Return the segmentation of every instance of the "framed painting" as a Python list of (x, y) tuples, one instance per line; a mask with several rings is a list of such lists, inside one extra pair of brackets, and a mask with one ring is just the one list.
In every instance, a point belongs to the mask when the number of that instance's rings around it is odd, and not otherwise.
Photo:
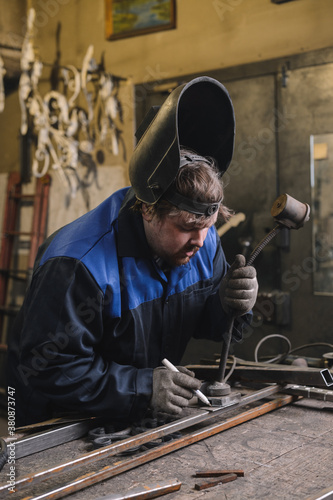
[(175, 28), (176, 21), (175, 18), (175, 0), (105, 0), (106, 28), (106, 38), (109, 40), (124, 38)]

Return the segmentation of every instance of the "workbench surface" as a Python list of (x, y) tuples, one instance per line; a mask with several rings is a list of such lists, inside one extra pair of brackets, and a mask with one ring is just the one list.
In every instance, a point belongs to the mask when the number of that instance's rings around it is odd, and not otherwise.
[[(182, 483), (179, 491), (167, 494), (162, 497), (168, 500), (202, 499), (206, 500), (227, 499), (237, 500), (252, 499), (269, 499), (280, 500), (317, 498), (323, 490), (333, 486), (333, 403), (302, 399), (291, 404), (210, 437), (107, 480), (67, 496), (72, 500), (78, 500), (108, 498), (111, 494), (120, 493), (125, 494), (140, 486), (150, 486), (161, 481), (178, 479)], [(84, 438), (21, 459), (16, 462), (16, 479), (71, 459), (90, 450), (92, 445)], [(87, 467), (63, 474), (60, 481), (48, 481), (35, 487), (15, 492), (11, 498), (15, 499), (30, 498), (63, 484), (85, 473), (101, 468), (124, 458), (113, 457)], [(234, 481), (198, 491), (194, 488), (198, 480), (194, 475), (196, 471), (204, 469), (243, 469), (245, 474)], [(9, 464), (7, 463), (0, 474), (0, 483), (6, 483)], [(223, 420), (236, 413), (230, 412)], [(241, 408), (238, 413), (244, 412), (247, 408)]]

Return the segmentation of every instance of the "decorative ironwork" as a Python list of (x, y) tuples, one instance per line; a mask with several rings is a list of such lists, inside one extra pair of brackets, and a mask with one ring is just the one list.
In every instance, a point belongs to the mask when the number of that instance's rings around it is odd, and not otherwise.
[[(57, 68), (61, 75), (63, 91), (52, 90), (42, 96), (39, 89), (39, 83), (44, 66), (33, 46), (33, 37), (35, 14), (34, 8), (28, 12), (27, 29), (22, 48), (21, 67), (21, 74), (19, 86), (19, 98), (21, 109), (21, 136), (25, 137), (29, 133), (37, 139), (31, 169), (34, 177), (43, 177), (51, 168), (58, 173), (65, 187), (69, 189), (70, 197), (75, 197), (78, 189), (87, 187), (97, 180), (97, 163), (102, 164), (106, 154), (119, 155), (119, 146), (122, 141), (121, 132), (117, 124), (122, 122), (121, 105), (118, 96), (120, 78), (107, 73), (93, 58), (94, 46), (89, 46), (82, 62), (82, 68), (78, 69), (71, 65)], [(86, 172), (81, 179), (78, 169), (79, 164), (86, 168)], [(78, 104), (84, 101), (84, 106)]]

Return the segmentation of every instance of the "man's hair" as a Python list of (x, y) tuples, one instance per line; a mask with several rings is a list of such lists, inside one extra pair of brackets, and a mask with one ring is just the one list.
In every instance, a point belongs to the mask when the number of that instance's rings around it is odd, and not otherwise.
[[(204, 156), (202, 160), (196, 159), (179, 168), (174, 183), (177, 192), (186, 197), (202, 203), (220, 203), (218, 211), (218, 215), (226, 222), (233, 213), (222, 202), (224, 194), (223, 184), (221, 179), (221, 175), (213, 158)], [(186, 214), (186, 222), (201, 225), (205, 225), (212, 215), (199, 215), (183, 211), (168, 201), (162, 196), (154, 205), (147, 204), (147, 210), (152, 216), (156, 216), (161, 219), (167, 216), (174, 216), (182, 214)], [(194, 155), (197, 157), (197, 153), (191, 150), (181, 147), (180, 150), (181, 156), (181, 160)], [(141, 212), (142, 204), (138, 199), (133, 207)]]

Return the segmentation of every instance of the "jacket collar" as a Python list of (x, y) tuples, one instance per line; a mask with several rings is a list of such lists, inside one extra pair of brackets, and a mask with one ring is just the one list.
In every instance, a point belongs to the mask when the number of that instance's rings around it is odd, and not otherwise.
[(118, 255), (121, 257), (143, 257), (148, 258), (152, 256), (146, 238), (141, 213), (134, 211), (132, 208), (135, 202), (136, 198), (132, 188), (129, 188), (121, 206), (118, 216)]

